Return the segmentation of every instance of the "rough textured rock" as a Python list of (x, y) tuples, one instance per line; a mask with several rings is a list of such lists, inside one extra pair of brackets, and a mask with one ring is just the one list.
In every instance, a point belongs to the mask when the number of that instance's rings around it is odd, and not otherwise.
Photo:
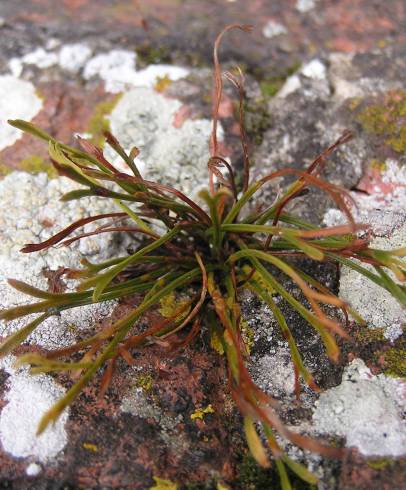
[[(356, 273), (346, 267), (342, 268), (340, 280), (340, 296), (350, 304), (354, 309), (360, 313), (370, 327), (391, 329), (392, 332), (397, 331), (400, 335), (402, 332), (402, 326), (406, 321), (406, 313), (387, 291), (382, 291), (382, 288), (373, 283), (362, 278)], [(377, 238), (371, 242), (373, 247), (383, 250), (402, 248), (406, 242), (406, 226), (399, 229), (389, 238)], [(366, 265), (368, 270), (374, 271), (372, 266)], [(376, 305), (372, 309), (371, 305)]]
[[(45, 375), (33, 376), (29, 375), (28, 370), (22, 368), (17, 371), (10, 366), (16, 359), (10, 356), (9, 360), (9, 366), (3, 366), (10, 375), (8, 382), (8, 390), (5, 396), (6, 405), (0, 415), (0, 438), (2, 446), (6, 452), (17, 458), (32, 458), (41, 463), (53, 460), (68, 442), (67, 434), (64, 427), (68, 417), (68, 410), (65, 411), (55, 424), (47, 429), (41, 436), (36, 436), (37, 428), (43, 413), (47, 410), (63, 395), (65, 390), (54, 382), (52, 377)], [(33, 467), (27, 471), (32, 473)]]
[(346, 445), (356, 447), (364, 456), (385, 457), (395, 457), (404, 456), (406, 452), (406, 432), (402, 413), (405, 407), (405, 387), (404, 383), (384, 375), (373, 376), (362, 360), (356, 359), (345, 369), (341, 385), (322, 393), (316, 405), (313, 420), (316, 431), (323, 433), (333, 433), (346, 438)]
[[(354, 55), (335, 54), (322, 58), (314, 58), (288, 79), (277, 95), (269, 101), (268, 110), (271, 115), (271, 127), (263, 135), (263, 143), (254, 154), (258, 174), (263, 175), (287, 166), (301, 170), (305, 169), (317, 155), (331, 144), (347, 129), (353, 130), (354, 139), (337, 150), (329, 159), (322, 176), (331, 182), (349, 189), (357, 187), (365, 171), (369, 173), (380, 164), (393, 167), (403, 163), (402, 138), (403, 110), (404, 98), (400, 73), (405, 67), (402, 47), (393, 47), (377, 52)], [(313, 189), (311, 194), (296, 201), (295, 208), (311, 221), (316, 222), (322, 219), (326, 209), (332, 205), (330, 198)], [(385, 139), (379, 124), (383, 124), (384, 111), (391, 103), (394, 132)], [(374, 192), (371, 185), (367, 190), (361, 183), (360, 190)], [(286, 177), (286, 182), (294, 177)]]
[[(37, 46), (55, 38), (68, 42), (80, 42), (85, 39), (104, 49), (109, 49), (113, 43), (138, 48), (150, 62), (155, 59), (176, 61), (181, 59), (189, 64), (206, 62), (211, 56), (213, 38), (227, 24), (236, 22), (254, 24), (257, 28), (250, 38), (241, 43), (235, 35), (225, 42), (223, 51), (228, 58), (235, 58), (253, 71), (265, 73), (270, 77), (284, 73), (289, 67), (318, 51), (325, 50), (348, 52), (363, 51), (387, 44), (403, 44), (405, 37), (403, 26), (405, 11), (403, 0), (384, 2), (364, 0), (336, 2), (332, 0), (314, 1), (305, 0), (284, 2), (272, 2), (260, 0), (243, 5), (239, 2), (217, 0), (213, 2), (179, 2), (156, 0), (129, 2), (122, 0), (112, 3), (108, 0), (101, 0), (96, 4), (90, 0), (64, 2), (56, 7), (51, 0), (42, 0), (30, 3), (30, 8), (21, 0), (11, 2), (2, 2), (0, 15), (4, 20), (2, 28), (3, 36), (2, 56), (8, 59), (13, 56), (25, 54), (31, 44)], [(264, 35), (264, 28), (271, 21), (284, 25), (287, 32), (270, 38)]]
[[(30, 301), (27, 296), (11, 288), (6, 279), (11, 278), (28, 282), (35, 287), (46, 289), (49, 284), (45, 272), (56, 271), (61, 267), (78, 268), (81, 258), (86, 257), (90, 260), (106, 260), (113, 254), (123, 254), (130, 242), (128, 238), (112, 234), (108, 237), (88, 237), (84, 241), (74, 243), (70, 247), (54, 248), (45, 252), (38, 252), (35, 257), (20, 252), (21, 247), (26, 244), (45, 240), (74, 221), (90, 215), (111, 211), (112, 206), (100, 199), (87, 198), (83, 201), (59, 202), (60, 196), (78, 186), (64, 178), (49, 180), (44, 173), (34, 176), (21, 172), (16, 172), (9, 175), (0, 182), (0, 230), (2, 237), (0, 248), (0, 304), (3, 309)], [(61, 316), (48, 318), (31, 336), (32, 341), (46, 348), (54, 348), (69, 344), (75, 337), (75, 330), (87, 329), (111, 313), (113, 306), (113, 302), (105, 304), (87, 306), (80, 310), (62, 311)], [(15, 331), (25, 325), (28, 319), (23, 318), (8, 322), (0, 321), (0, 331), (3, 336)], [(92, 223), (84, 227), (89, 231), (96, 228)], [(74, 287), (72, 283), (66, 285), (70, 290)]]
[(1, 99), (0, 111), (2, 119), (0, 129), (0, 150), (14, 144), (21, 136), (21, 132), (15, 128), (8, 125), (6, 121), (8, 119), (20, 118), (29, 120), (36, 116), (42, 106), (41, 100), (35, 92), (35, 87), (29, 82), (18, 79), (10, 75), (5, 75), (0, 77), (0, 101)]

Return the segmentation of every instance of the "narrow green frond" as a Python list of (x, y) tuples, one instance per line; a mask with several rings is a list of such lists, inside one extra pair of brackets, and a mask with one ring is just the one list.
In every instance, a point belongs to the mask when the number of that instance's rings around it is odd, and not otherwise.
[(4, 357), (6, 355), (10, 353), (17, 347), (23, 343), (31, 333), (35, 331), (38, 326), (50, 316), (45, 313), (37, 318), (21, 329), (7, 337), (0, 345), (0, 357)]

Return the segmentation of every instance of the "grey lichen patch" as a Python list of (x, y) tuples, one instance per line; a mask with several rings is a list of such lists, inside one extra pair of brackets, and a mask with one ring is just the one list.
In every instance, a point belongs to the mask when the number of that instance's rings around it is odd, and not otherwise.
[[(127, 149), (137, 146), (141, 151), (137, 161), (140, 171), (147, 179), (172, 185), (191, 197), (195, 196), (201, 188), (207, 185), (208, 140), (210, 135), (211, 125), (209, 120), (202, 119), (185, 121), (179, 129), (173, 125), (175, 115), (182, 105), (178, 100), (168, 99), (150, 89), (138, 88), (124, 94), (111, 113), (110, 122), (111, 132), (117, 136), (123, 146)], [(106, 155), (112, 159), (113, 154), (106, 150)]]
[(131, 390), (131, 392), (124, 397), (121, 404), (121, 410), (126, 413), (130, 413), (138, 417), (148, 419), (146, 418), (151, 418), (157, 421), (159, 421), (162, 415), (160, 410), (148, 401), (148, 399), (143, 389), (138, 387)]
[(267, 355), (257, 358), (252, 369), (252, 373), (256, 383), (260, 388), (274, 397), (281, 398), (292, 395), (294, 391), (294, 368), (288, 348), (276, 348)]
[(345, 370), (341, 384), (322, 393), (316, 407), (313, 416), (314, 427), (317, 432), (323, 434), (334, 434), (346, 438), (346, 446), (355, 447), (365, 456), (389, 456), (400, 457), (406, 453), (406, 425), (402, 414), (406, 407), (404, 396), (405, 384), (399, 380), (387, 377), (382, 374), (374, 377), (361, 359), (355, 359)]
[[(68, 248), (54, 248), (33, 254), (24, 254), (19, 251), (24, 244), (38, 242), (48, 238), (74, 221), (87, 216), (112, 211), (111, 204), (99, 199), (90, 198), (64, 203), (59, 200), (63, 194), (77, 187), (65, 178), (51, 179), (42, 173), (35, 176), (22, 172), (13, 172), (0, 181), (0, 233), (2, 237), (0, 245), (0, 307), (5, 308), (26, 303), (28, 297), (12, 289), (7, 283), (7, 277), (29, 282), (36, 287), (47, 289), (48, 284), (42, 270), (55, 270), (62, 266), (75, 268), (79, 266), (81, 258), (105, 260), (113, 254), (125, 254), (126, 248), (130, 243), (128, 238), (111, 234), (86, 238), (79, 243), (74, 243)], [(62, 312), (60, 317), (52, 317), (42, 324), (40, 328), (33, 333), (29, 340), (47, 348), (55, 348), (67, 345), (74, 339), (74, 326), (81, 329), (91, 327), (110, 313), (114, 303), (110, 302), (101, 305), (96, 304)], [(0, 334), (4, 336), (25, 325), (29, 318), (23, 318), (6, 323), (0, 322)], [(94, 229), (90, 225), (85, 227), (85, 232)], [(67, 288), (72, 288), (75, 284), (69, 283)]]
[[(382, 327), (391, 328), (395, 325), (401, 325), (406, 322), (406, 312), (392, 296), (384, 289), (370, 281), (351, 269), (343, 267), (341, 271), (340, 284), (340, 296), (352, 306), (357, 311), (363, 316), (369, 326), (378, 328)], [(371, 246), (375, 248), (384, 250), (402, 248), (406, 242), (406, 225), (404, 225), (395, 232), (391, 238), (387, 238), (379, 237), (373, 240)], [(363, 266), (374, 272), (373, 267), (366, 264)]]
[(172, 417), (166, 414), (155, 404), (151, 400), (143, 388), (137, 387), (131, 389), (129, 393), (123, 398), (121, 405), (121, 411), (143, 419), (152, 419), (158, 424), (160, 431), (160, 436), (166, 445), (171, 447), (175, 450), (177, 454), (181, 454), (187, 447), (188, 443), (184, 433), (176, 430), (176, 427), (183, 422), (183, 416), (180, 414), (175, 417)]

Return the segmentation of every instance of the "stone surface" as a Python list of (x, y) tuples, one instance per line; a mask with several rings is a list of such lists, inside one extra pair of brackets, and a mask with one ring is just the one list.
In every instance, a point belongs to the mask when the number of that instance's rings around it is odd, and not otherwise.
[[(373, 328), (393, 328), (397, 326), (400, 332), (401, 328), (406, 322), (406, 312), (393, 298), (388, 292), (377, 285), (356, 273), (351, 269), (343, 266), (340, 279), (340, 296), (350, 304), (366, 321), (369, 326)], [(406, 225), (399, 229), (389, 238), (377, 238), (373, 240), (371, 245), (375, 248), (382, 250), (395, 249), (404, 247), (406, 240)], [(374, 268), (368, 264), (364, 266), (373, 273)], [(396, 280), (392, 273), (391, 277)]]
[[(0, 413), (0, 438), (3, 449), (16, 458), (32, 458), (38, 462), (45, 463), (55, 458), (68, 442), (65, 426), (68, 416), (68, 409), (64, 412), (55, 424), (47, 429), (40, 437), (36, 435), (38, 425), (43, 414), (47, 410), (64, 394), (65, 390), (56, 384), (49, 375), (30, 376), (27, 369), (15, 370), (9, 366), (5, 369), (11, 375), (8, 382), (8, 390), (5, 396), (6, 405)], [(31, 476), (35, 476), (37, 468), (32, 466), (26, 471)]]
[[(257, 28), (250, 38), (240, 43), (235, 35), (225, 42), (223, 51), (228, 59), (235, 58), (252, 69), (272, 76), (281, 74), (294, 63), (312, 55), (315, 51), (327, 50), (349, 52), (371, 49), (383, 44), (401, 45), (405, 38), (403, 24), (405, 9), (403, 1), (378, 2), (367, 0), (345, 0), (338, 2), (332, 0), (314, 1), (306, 0), (283, 2), (270, 2), (266, 0), (257, 0), (248, 4), (219, 0), (213, 2), (157, 0), (130, 2), (120, 0), (113, 4), (108, 0), (101, 0), (96, 4), (90, 0), (64, 2), (56, 7), (51, 0), (41, 0), (30, 3), (30, 8), (21, 0), (3, 2), (0, 9), (0, 15), (4, 20), (2, 28), (4, 35), (2, 56), (8, 58), (26, 53), (30, 44), (45, 44), (49, 38), (61, 39), (65, 42), (80, 42), (87, 38), (95, 44), (110, 48), (112, 43), (130, 46), (140, 45), (151, 57), (188, 60), (188, 64), (207, 62), (211, 55), (213, 41), (217, 33), (227, 24), (237, 22), (254, 24)], [(270, 38), (264, 36), (262, 30), (270, 19), (285, 26), (289, 34)]]
[(21, 136), (21, 132), (7, 124), (7, 119), (22, 119), (31, 120), (40, 110), (42, 106), (42, 101), (35, 92), (35, 87), (29, 82), (18, 79), (10, 75), (0, 76), (0, 98), (1, 102), (0, 109), (1, 116), (0, 131), (0, 151), (8, 146), (13, 145)]
[[(370, 208), (383, 207), (385, 201), (396, 202), (401, 194), (401, 204), (397, 205), (396, 212), (403, 214), (405, 175), (402, 167), (404, 159), (402, 151), (396, 151), (370, 130), (370, 123), (365, 121), (376, 99), (380, 100), (383, 94), (391, 94), (392, 113), (402, 112), (403, 103), (401, 70), (405, 70), (403, 48), (388, 48), (382, 51), (355, 55), (333, 54), (324, 59), (314, 58), (288, 79), (277, 95), (269, 101), (268, 110), (272, 116), (271, 126), (263, 135), (263, 144), (253, 153), (258, 175), (264, 175), (287, 166), (303, 171), (319, 153), (335, 141), (348, 128), (355, 134), (353, 140), (342, 146), (329, 158), (322, 175), (325, 179), (348, 189), (356, 188), (371, 195)], [(319, 222), (332, 204), (331, 198), (317, 190), (313, 190), (306, 197), (295, 200), (294, 208), (310, 221)], [(366, 181), (361, 179), (364, 173), (374, 176), (368, 186)], [(271, 191), (264, 191), (264, 195), (273, 196), (275, 192), (270, 185)], [(379, 78), (374, 68), (377, 64), (381, 70)], [(395, 141), (400, 145), (401, 128)], [(380, 163), (385, 172), (381, 173), (376, 169)], [(403, 120), (398, 115), (397, 124), (401, 125)], [(285, 177), (284, 182), (291, 181), (293, 177)], [(386, 107), (384, 99), (379, 107)], [(382, 72), (384, 64), (389, 69)], [(317, 196), (312, 202), (311, 196)]]
[[(0, 182), (0, 228), (2, 239), (0, 246), (0, 301), (1, 309), (29, 302), (29, 297), (11, 288), (6, 279), (11, 278), (28, 282), (35, 287), (47, 289), (49, 283), (44, 272), (57, 270), (61, 267), (78, 268), (81, 258), (86, 257), (90, 260), (105, 260), (115, 253), (124, 254), (129, 243), (128, 239), (113, 234), (108, 237), (89, 237), (80, 242), (76, 242), (69, 247), (53, 248), (44, 252), (36, 252), (36, 258), (18, 251), (26, 244), (45, 240), (74, 221), (90, 215), (112, 211), (111, 204), (100, 199), (88, 198), (84, 200), (65, 203), (58, 201), (62, 195), (77, 186), (64, 178), (49, 181), (45, 173), (34, 177), (20, 171), (9, 175)], [(111, 313), (113, 302), (99, 305), (89, 305), (80, 310), (63, 311), (59, 317), (50, 317), (31, 336), (32, 341), (46, 348), (55, 348), (70, 344), (75, 339), (74, 330), (87, 329)], [(15, 331), (27, 323), (27, 317), (8, 322), (0, 321), (0, 331), (3, 336)], [(85, 232), (97, 228), (93, 224), (85, 225)], [(66, 285), (70, 290), (74, 287), (73, 283)]]
[(320, 433), (332, 433), (346, 438), (346, 446), (355, 447), (365, 456), (382, 457), (398, 457), (406, 455), (406, 428), (404, 419), (406, 384), (402, 382), (383, 375), (373, 376), (362, 360), (356, 359), (345, 369), (341, 385), (323, 392), (316, 404), (316, 408), (313, 416), (314, 428)]

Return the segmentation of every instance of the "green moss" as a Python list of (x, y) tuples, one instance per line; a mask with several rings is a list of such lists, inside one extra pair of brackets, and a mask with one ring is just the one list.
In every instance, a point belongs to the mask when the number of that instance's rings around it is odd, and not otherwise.
[(285, 78), (281, 77), (271, 77), (260, 82), (260, 86), (261, 92), (265, 97), (271, 97), (275, 96), (282, 86), (285, 80)]
[(406, 348), (393, 348), (384, 353), (384, 358), (387, 369), (384, 370), (385, 374), (397, 377), (406, 378)]
[(38, 174), (42, 172), (47, 173), (49, 178), (54, 178), (58, 175), (56, 171), (52, 165), (41, 157), (37, 155), (32, 155), (20, 161), (18, 168), (31, 174)]
[(397, 135), (388, 139), (387, 142), (396, 152), (401, 153), (405, 153), (406, 151), (406, 124), (404, 124), (399, 130)]
[(243, 459), (238, 469), (238, 475), (237, 480), (239, 488), (246, 490), (254, 490), (258, 489), (269, 490), (274, 490), (280, 487), (278, 478), (270, 478), (270, 471), (259, 467), (253, 457), (248, 453), (242, 457)]
[(406, 90), (399, 90), (386, 93), (385, 97), (382, 103), (370, 105), (366, 107), (359, 113), (357, 118), (365, 131), (385, 138), (385, 143), (398, 153), (402, 153), (406, 152)]
[(301, 64), (300, 62), (296, 62), (289, 66), (282, 75), (278, 76), (272, 76), (263, 78), (260, 82), (260, 88), (263, 96), (267, 97), (271, 97), (275, 96), (277, 92), (278, 92), (285, 82), (287, 78), (297, 71), (300, 68)]
[[(281, 486), (280, 479), (274, 464), (270, 469), (261, 468), (250, 454), (246, 453), (243, 458), (238, 468), (238, 473), (236, 481), (236, 488), (239, 488), (243, 490), (255, 490), (259, 489), (264, 490), (280, 490)], [(292, 486), (295, 490), (316, 490), (317, 487), (301, 480), (287, 468), (287, 469)]]
[(185, 484), (181, 486), (181, 490), (216, 490), (216, 487), (214, 482), (210, 480), (206, 482), (192, 482)]
[(119, 94), (110, 100), (101, 102), (95, 106), (95, 109), (89, 121), (88, 127), (88, 131), (92, 136), (91, 140), (93, 144), (102, 147), (104, 144), (104, 140), (103, 131), (110, 131), (110, 125), (107, 116), (110, 115), (116, 105), (121, 98), (121, 94)]
[(145, 65), (161, 63), (171, 63), (171, 54), (167, 46), (162, 45), (157, 47), (154, 47), (148, 44), (141, 44), (134, 49), (137, 55), (137, 61), (141, 63), (141, 65)]

